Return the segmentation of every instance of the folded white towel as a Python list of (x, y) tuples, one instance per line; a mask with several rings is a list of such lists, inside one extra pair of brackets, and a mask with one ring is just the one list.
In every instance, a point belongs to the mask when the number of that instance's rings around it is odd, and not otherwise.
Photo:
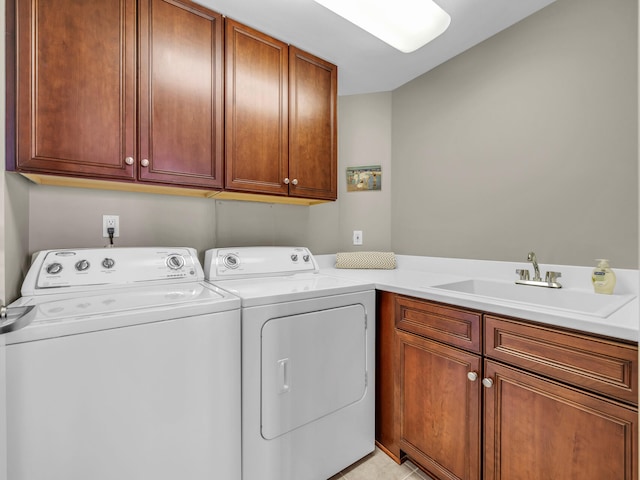
[(336, 254), (336, 268), (347, 269), (396, 269), (396, 263), (395, 254), (392, 252), (341, 252)]

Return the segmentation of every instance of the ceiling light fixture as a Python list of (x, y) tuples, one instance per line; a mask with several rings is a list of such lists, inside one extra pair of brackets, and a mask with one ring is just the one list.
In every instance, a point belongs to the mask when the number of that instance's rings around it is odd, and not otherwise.
[(431, 0), (394, 0), (390, 2), (386, 0), (313, 0), (370, 33), (397, 49), (405, 53), (411, 53), (441, 35), (449, 26), (451, 19), (448, 13)]

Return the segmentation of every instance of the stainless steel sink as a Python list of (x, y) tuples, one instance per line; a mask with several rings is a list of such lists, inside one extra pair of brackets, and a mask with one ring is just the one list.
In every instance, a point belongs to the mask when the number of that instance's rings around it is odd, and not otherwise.
[(560, 310), (573, 313), (604, 318), (609, 316), (634, 298), (634, 295), (601, 295), (586, 291), (563, 289), (553, 289), (519, 285), (512, 283), (487, 280), (472, 279), (433, 286), (435, 288), (458, 293), (484, 297), (549, 309)]

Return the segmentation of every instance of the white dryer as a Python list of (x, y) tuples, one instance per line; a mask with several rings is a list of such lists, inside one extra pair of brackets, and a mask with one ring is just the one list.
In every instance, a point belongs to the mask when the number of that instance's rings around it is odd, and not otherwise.
[(242, 480), (325, 480), (374, 450), (375, 293), (373, 285), (320, 274), (313, 255), (306, 248), (288, 247), (244, 247), (207, 250), (205, 257), (205, 277), (216, 285), (241, 298), (242, 335)]
[(31, 323), (6, 335), (8, 476), (11, 480), (171, 480), (240, 479), (240, 300), (206, 282), (195, 250), (186, 248), (115, 248), (109, 249), (55, 250), (38, 253), (23, 284), (22, 297), (10, 307), (33, 307), (26, 317)]

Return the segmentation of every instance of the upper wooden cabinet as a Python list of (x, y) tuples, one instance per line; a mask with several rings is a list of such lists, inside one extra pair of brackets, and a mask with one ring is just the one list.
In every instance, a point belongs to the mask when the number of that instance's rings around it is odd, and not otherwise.
[(222, 16), (190, 2), (170, 0), (147, 0), (139, 2), (139, 176), (141, 180), (196, 187), (223, 187), (224, 120), (223, 99), (223, 21)]
[(107, 0), (17, 0), (17, 171), (47, 173), (115, 180), (134, 180), (191, 187), (221, 188), (223, 183), (223, 20), (221, 16), (186, 0)]
[(288, 174), (288, 45), (232, 20), (226, 19), (226, 131), (226, 189), (284, 195), (288, 194), (288, 187), (285, 181)]
[(133, 180), (136, 166), (125, 163), (125, 157), (134, 157), (136, 146), (136, 57), (136, 0), (115, 1), (89, 0), (80, 2), (71, 0), (17, 0), (17, 59), (17, 107), (16, 130), (17, 170), (79, 175)]
[(289, 66), (289, 164), (290, 194), (295, 196), (335, 200), (337, 196), (337, 67), (325, 61), (294, 47), (290, 47)]
[(218, 195), (224, 187), (228, 198), (245, 193), (294, 197), (308, 204), (337, 199), (337, 67), (300, 50), (186, 0), (8, 0), (8, 34), (17, 38), (8, 42), (8, 64), (15, 59), (16, 71), (8, 73), (7, 169), (40, 177), (47, 174), (88, 179), (125, 181), (139, 189), (152, 185), (195, 188), (205, 196)]
[(226, 189), (262, 193), (331, 200), (337, 199), (337, 125), (336, 114), (337, 84), (337, 67), (325, 61), (234, 21), (226, 20)]

